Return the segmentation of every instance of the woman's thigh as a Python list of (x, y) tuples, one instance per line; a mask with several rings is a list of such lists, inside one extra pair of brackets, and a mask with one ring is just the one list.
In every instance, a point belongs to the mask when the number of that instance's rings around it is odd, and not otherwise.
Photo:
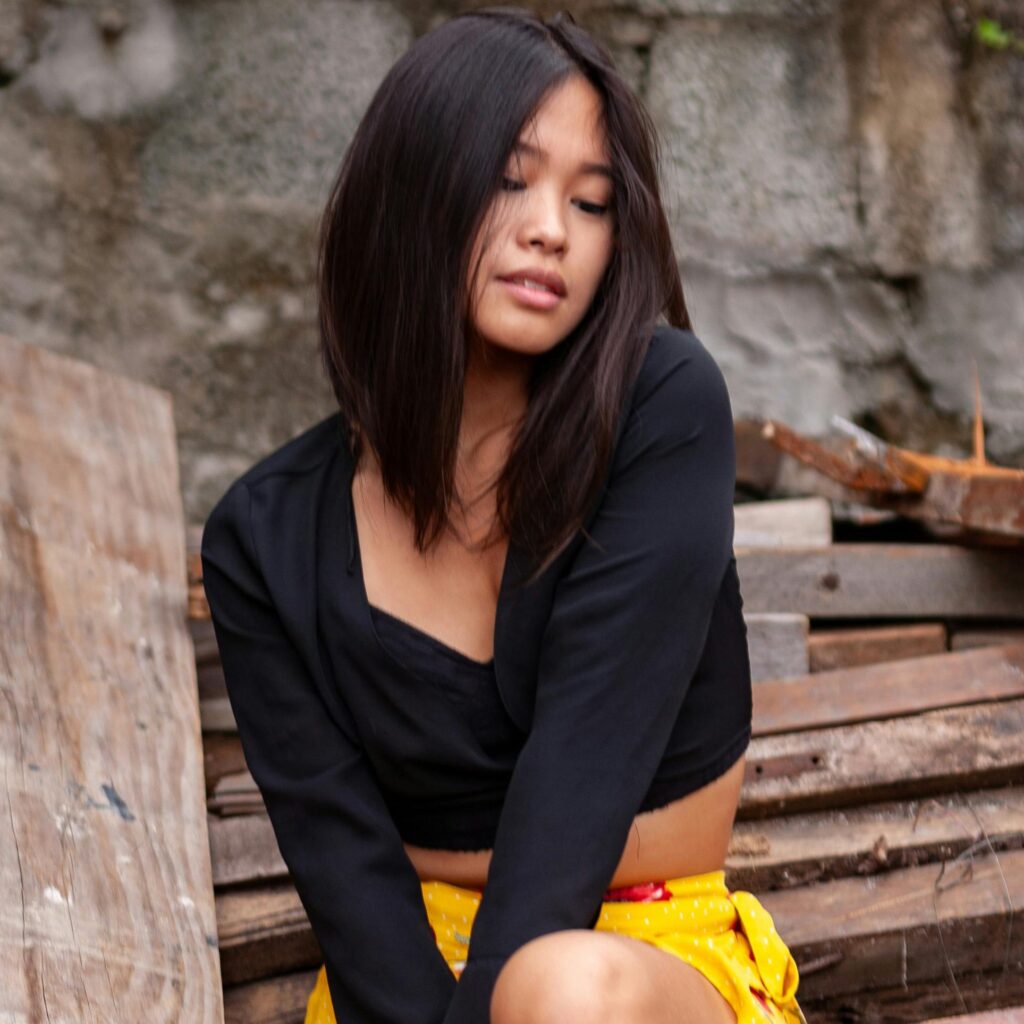
[(496, 981), (491, 1007), (491, 1024), (561, 1024), (577, 1020), (600, 1024), (736, 1024), (736, 1015), (726, 1000), (699, 971), (674, 955), (640, 940), (605, 932), (571, 930), (545, 935), (525, 945), (510, 958)]

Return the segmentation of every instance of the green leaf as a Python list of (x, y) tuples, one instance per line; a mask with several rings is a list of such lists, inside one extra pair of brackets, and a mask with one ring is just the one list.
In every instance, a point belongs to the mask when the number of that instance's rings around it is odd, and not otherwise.
[(1000, 23), (990, 18), (980, 18), (976, 24), (975, 29), (976, 38), (983, 44), (998, 49), (1005, 49), (1015, 42), (1013, 34), (1002, 27)]

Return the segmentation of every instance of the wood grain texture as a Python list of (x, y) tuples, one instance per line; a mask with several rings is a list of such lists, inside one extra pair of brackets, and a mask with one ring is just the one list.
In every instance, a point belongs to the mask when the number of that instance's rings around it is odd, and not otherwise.
[(826, 548), (735, 549), (745, 612), (798, 612), (814, 618), (926, 618), (951, 617), (965, 619), (998, 618), (1024, 620), (1024, 550), (966, 548), (945, 544), (836, 543)]
[[(808, 637), (809, 671), (819, 672), (941, 653), (949, 648), (946, 626), (942, 623), (909, 623), (889, 626), (815, 630)], [(1009, 637), (1003, 642), (1011, 643)]]
[(929, 710), (1019, 697), (1024, 698), (1024, 643), (959, 652), (950, 652), (866, 666), (817, 673), (800, 678), (760, 682), (753, 690), (753, 730), (759, 736), (910, 715)]
[(781, 547), (806, 546), (825, 547), (832, 543), (832, 520), (830, 504), (827, 499), (818, 497), (755, 501), (737, 504), (734, 509), (735, 520), (734, 547)]
[(747, 752), (746, 773), (738, 814), (740, 819), (768, 817), (779, 813), (844, 807), (874, 801), (917, 797), (1024, 781), (1024, 698), (920, 713), (903, 718), (753, 738)]
[(1024, 929), (1013, 926), (1024, 910), (1024, 850), (993, 853), (973, 849), (970, 855), (945, 863), (904, 869), (862, 879), (852, 878), (763, 894), (761, 900), (801, 967), (800, 992), (808, 1000), (839, 992), (856, 992), (889, 986), (916, 984), (962, 973), (1024, 970)]
[(194, 653), (186, 626), (185, 532), (171, 401), (167, 393), (98, 371), (91, 366), (0, 337), (0, 762), (0, 1020), (105, 1023), (220, 1022), (223, 1012), (207, 829)]
[(304, 1024), (307, 1003), (316, 983), (317, 971), (301, 971), (268, 979), (230, 987), (225, 991), (225, 1024)]
[[(729, 888), (761, 892), (853, 876), (866, 876), (955, 857), (971, 846), (999, 849), (1024, 849), (1024, 787), (1012, 787), (948, 794), (916, 800), (897, 800), (844, 809), (833, 809), (735, 823), (725, 866)], [(268, 852), (261, 863), (268, 867), (271, 861)], [(243, 819), (226, 819), (221, 825)]]

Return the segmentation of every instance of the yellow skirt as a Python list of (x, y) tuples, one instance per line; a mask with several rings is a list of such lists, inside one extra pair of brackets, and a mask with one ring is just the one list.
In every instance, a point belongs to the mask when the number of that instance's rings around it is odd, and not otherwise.
[[(637, 938), (677, 956), (704, 974), (736, 1012), (738, 1024), (807, 1024), (795, 998), (799, 979), (796, 961), (777, 932), (770, 914), (750, 892), (729, 892), (723, 870), (607, 892), (595, 930), (612, 932)], [(468, 952), (471, 928), (480, 899), (480, 892), (437, 881), (424, 881), (421, 886), (428, 917), (439, 948), (456, 977), (462, 973)], [(322, 966), (307, 1005), (305, 1024), (336, 1024), (325, 971)]]

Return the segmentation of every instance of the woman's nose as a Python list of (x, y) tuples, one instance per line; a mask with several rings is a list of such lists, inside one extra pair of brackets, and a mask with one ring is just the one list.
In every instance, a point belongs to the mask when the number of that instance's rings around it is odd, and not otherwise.
[(545, 250), (557, 251), (565, 248), (567, 241), (567, 229), (564, 215), (558, 198), (554, 196), (545, 196), (539, 189), (524, 216), (522, 230), (523, 240), (529, 246), (540, 246)]

